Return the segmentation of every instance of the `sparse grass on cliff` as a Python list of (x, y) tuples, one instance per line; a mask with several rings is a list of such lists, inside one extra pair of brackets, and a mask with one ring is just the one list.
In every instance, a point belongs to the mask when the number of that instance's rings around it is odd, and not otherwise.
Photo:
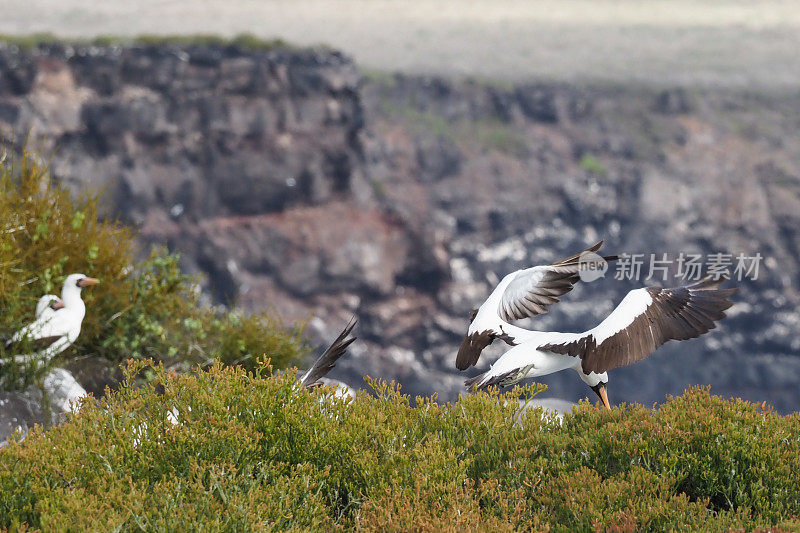
[(585, 170), (591, 174), (599, 175), (603, 175), (607, 173), (607, 169), (599, 159), (594, 156), (590, 154), (584, 154), (581, 158), (579, 162), (580, 166)]
[[(377, 398), (360, 393), (352, 404), (333, 397), (331, 389), (298, 390), (291, 374), (270, 378), (221, 365), (196, 374), (176, 374), (137, 363), (127, 369), (129, 379), (146, 369), (154, 375), (148, 385), (134, 387), (130, 381), (97, 404), (89, 400), (67, 424), (45, 431), (33, 430), (24, 442), (0, 449), (0, 528), (16, 529), (23, 524), (45, 530), (176, 530), (191, 526), (203, 530), (278, 530), (471, 531), (549, 530), (560, 531), (721, 531), (779, 526), (787, 530), (800, 528), (800, 415), (782, 416), (741, 400), (727, 401), (709, 394), (707, 389), (693, 389), (652, 411), (639, 406), (619, 406), (610, 412), (585, 404), (562, 421), (542, 419), (537, 409), (523, 413), (516, 398), (535, 394), (536, 389), (517, 390), (508, 395), (473, 394), (445, 406), (420, 397), (415, 408), (392, 384), (372, 382)], [(165, 415), (177, 409), (177, 425)]]
[(519, 158), (523, 158), (530, 154), (529, 139), (511, 124), (495, 119), (469, 120), (459, 120), (451, 121), (438, 113), (418, 110), (413, 101), (403, 105), (395, 104), (387, 99), (382, 102), (382, 110), (388, 117), (401, 120), (409, 127), (410, 131), (417, 135), (431, 135), (448, 140), (467, 151), (482, 150), (495, 150)]
[(248, 50), (268, 50), (275, 49), (296, 48), (281, 39), (263, 39), (249, 33), (242, 33), (229, 38), (214, 34), (191, 34), (187, 35), (147, 34), (131, 37), (108, 35), (103, 35), (91, 38), (65, 38), (49, 33), (35, 33), (24, 35), (6, 35), (0, 34), (0, 43), (16, 46), (24, 50), (30, 50), (43, 46), (48, 46), (58, 44), (77, 46), (137, 45), (158, 47), (163, 46), (199, 46), (236, 47)]
[[(276, 367), (283, 368), (303, 354), (299, 328), (287, 333), (278, 320), (267, 314), (244, 316), (235, 312), (219, 311), (202, 304), (192, 279), (180, 272), (177, 256), (156, 249), (144, 262), (135, 263), (133, 233), (113, 221), (100, 219), (98, 209), (99, 196), (90, 192), (72, 195), (52, 180), (44, 163), (35, 154), (27, 153), (18, 158), (11, 157), (0, 167), (0, 310), (0, 335), (9, 336), (21, 326), (33, 320), (36, 302), (41, 295), (49, 293), (60, 294), (64, 278), (70, 273), (79, 272), (101, 279), (101, 284), (82, 292), (87, 309), (79, 340), (62, 357), (97, 356), (116, 362), (132, 358), (152, 358), (183, 369), (198, 363), (207, 364), (215, 360), (254, 368), (260, 358), (270, 358)], [(34, 374), (33, 368), (21, 369), (10, 363), (0, 365), (4, 387), (26, 386)], [(4, 343), (0, 342), (0, 358), (6, 357)]]

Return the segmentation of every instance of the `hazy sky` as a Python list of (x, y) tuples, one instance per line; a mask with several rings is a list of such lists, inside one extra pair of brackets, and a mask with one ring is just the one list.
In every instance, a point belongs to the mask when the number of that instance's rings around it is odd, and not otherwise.
[(47, 32), (68, 36), (213, 33), (227, 36), (247, 32), (266, 38), (280, 37), (296, 44), (327, 44), (353, 55), (361, 66), (374, 70), (440, 73), (515, 80), (539, 77), (563, 80), (635, 80), (669, 85), (687, 83), (731, 86), (800, 87), (800, 1), (592, 0), (213, 0), (139, 1), (47, 0), (0, 0), (0, 32), (8, 34)]

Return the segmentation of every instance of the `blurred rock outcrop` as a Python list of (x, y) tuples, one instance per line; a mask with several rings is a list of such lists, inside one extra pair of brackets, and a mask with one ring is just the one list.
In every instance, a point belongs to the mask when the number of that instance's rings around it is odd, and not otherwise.
[(34, 425), (51, 425), (60, 422), (66, 413), (75, 411), (80, 399), (85, 396), (86, 392), (69, 371), (59, 368), (54, 368), (44, 376), (40, 386), (32, 385), (22, 391), (10, 391), (0, 390), (0, 448), (6, 445), (9, 437), (17, 433), (23, 439)]
[[(26, 52), (0, 46), (0, 127), (6, 136), (29, 137), (51, 149), (56, 178), (73, 187), (94, 186), (106, 189), (108, 213), (138, 227), (144, 244), (162, 243), (183, 254), (185, 268), (204, 275), (206, 291), (219, 303), (236, 302), (247, 310), (272, 308), (288, 321), (310, 318), (308, 334), (321, 344), (329, 342), (353, 314), (360, 318), (359, 341), (331, 375), (357, 386), (363, 374), (401, 381), (406, 392), (452, 399), (463, 390), (463, 377), (452, 363), (470, 311), (504, 273), (523, 266), (552, 261), (603, 238), (609, 253), (645, 254), (642, 278), (647, 277), (651, 254), (709, 253), (762, 254), (758, 280), (738, 282), (737, 304), (719, 330), (694, 341), (666, 346), (650, 359), (612, 374), (611, 401), (655, 402), (692, 384), (711, 383), (713, 392), (771, 402), (784, 411), (800, 409), (796, 386), (800, 376), (800, 230), (800, 146), (796, 141), (800, 96), (670, 88), (584, 87), (539, 83), (505, 87), (436, 78), (392, 76), (364, 80), (350, 58), (329, 50), (250, 50), (235, 46), (50, 46)], [(606, 279), (579, 287), (549, 314), (526, 324), (541, 329), (582, 330), (594, 326), (630, 290), (646, 281), (615, 281), (612, 270)], [(592, 394), (575, 376), (564, 373), (545, 379), (555, 395), (572, 401)], [(666, 280), (652, 279), (646, 283), (678, 284), (674, 262)]]

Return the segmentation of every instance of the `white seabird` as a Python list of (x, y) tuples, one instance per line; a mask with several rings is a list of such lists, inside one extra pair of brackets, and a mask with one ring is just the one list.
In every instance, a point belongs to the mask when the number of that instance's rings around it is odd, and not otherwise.
[(548, 313), (547, 306), (559, 302), (559, 297), (569, 292), (580, 279), (581, 268), (597, 268), (608, 262), (616, 260), (617, 256), (600, 257), (596, 253), (603, 244), (602, 240), (593, 246), (583, 251), (548, 265), (544, 265), (518, 270), (505, 276), (482, 305), (471, 313), (469, 329), (457, 353), (456, 366), (459, 370), (464, 370), (476, 364), (483, 349), (496, 339), (500, 339), (513, 346), (535, 332), (512, 325), (510, 321)]
[(715, 323), (725, 317), (725, 312), (733, 303), (728, 299), (737, 289), (719, 289), (725, 279), (715, 280), (709, 278), (692, 285), (673, 288), (649, 287), (630, 291), (612, 313), (596, 327), (582, 333), (538, 332), (526, 330), (525, 340), (505, 353), (491, 366), (490, 370), (466, 381), (467, 387), (487, 388), (492, 385), (510, 386), (527, 377), (536, 377), (571, 368), (577, 372), (581, 378), (600, 398), (604, 406), (610, 409), (606, 391), (608, 380), (607, 371), (622, 366), (626, 366), (645, 358), (667, 341), (695, 338), (715, 328)]
[[(63, 301), (56, 295), (49, 294), (41, 297), (38, 301), (35, 310), (35, 321), (25, 327), (29, 330), (40, 330), (44, 324), (48, 323), (53, 318), (55, 311), (64, 307)], [(21, 334), (25, 328), (24, 328), (19, 331), (10, 339), (6, 342), (6, 346), (11, 346), (15, 341), (23, 339)]]
[(6, 344), (6, 348), (13, 348), (13, 345), (26, 345), (33, 348), (34, 352), (29, 354), (14, 356), (13, 360), (18, 363), (27, 363), (35, 360), (46, 362), (62, 352), (76, 340), (80, 333), (82, 321), (85, 315), (85, 305), (81, 298), (81, 291), (83, 287), (94, 285), (100, 282), (96, 279), (78, 273), (67, 276), (62, 289), (61, 300), (62, 306), (57, 309), (48, 308), (48, 304), (43, 304), (44, 299), (53, 295), (42, 297), (37, 305), (37, 312), (42, 311), (35, 321), (16, 332)]

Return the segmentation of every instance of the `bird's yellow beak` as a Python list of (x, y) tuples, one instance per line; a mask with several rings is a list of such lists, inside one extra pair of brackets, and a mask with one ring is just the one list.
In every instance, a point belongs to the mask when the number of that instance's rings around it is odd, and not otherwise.
[(605, 408), (609, 410), (611, 409), (610, 406), (607, 396), (606, 389), (604, 385), (601, 385), (596, 391), (602, 402)]
[(95, 278), (87, 277), (83, 277), (78, 283), (79, 287), (84, 287), (98, 284), (99, 280)]

